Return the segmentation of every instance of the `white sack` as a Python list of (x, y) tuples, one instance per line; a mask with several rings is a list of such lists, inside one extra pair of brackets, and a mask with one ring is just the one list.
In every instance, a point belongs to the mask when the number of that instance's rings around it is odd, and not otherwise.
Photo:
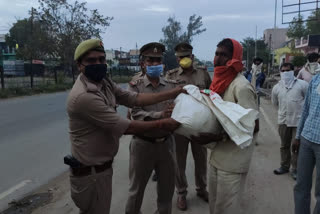
[(214, 114), (206, 104), (206, 102), (202, 97), (207, 95), (202, 95), (197, 87), (193, 85), (188, 85), (183, 88), (187, 90), (188, 94), (180, 94), (175, 100), (175, 106), (171, 117), (175, 120), (181, 123), (181, 126), (174, 132), (176, 133), (190, 138), (191, 135), (197, 136), (201, 132), (208, 132), (216, 134), (220, 133), (221, 127)]

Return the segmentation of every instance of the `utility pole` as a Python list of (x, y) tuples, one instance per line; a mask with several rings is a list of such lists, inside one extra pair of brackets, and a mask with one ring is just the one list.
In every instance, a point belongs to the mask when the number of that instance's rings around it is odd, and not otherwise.
[(246, 43), (247, 43), (247, 63), (246, 61), (247, 67), (246, 65), (248, 71), (249, 69), (249, 44), (248, 39)]
[(256, 24), (255, 35), (255, 57), (257, 57), (257, 26)]
[(31, 41), (30, 50), (31, 54), (30, 52), (31, 57), (30, 62), (31, 63), (30, 78), (31, 88), (33, 88), (33, 82), (34, 84), (33, 79), (34, 81), (33, 76), (33, 46), (32, 48), (33, 42), (33, 6), (31, 9)]

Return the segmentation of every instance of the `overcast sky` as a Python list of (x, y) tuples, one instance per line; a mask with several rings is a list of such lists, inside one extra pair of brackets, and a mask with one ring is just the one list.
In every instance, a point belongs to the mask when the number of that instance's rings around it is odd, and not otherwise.
[[(192, 44), (194, 48), (194, 54), (202, 60), (212, 60), (216, 45), (223, 38), (229, 37), (241, 40), (246, 37), (255, 37), (255, 26), (258, 25), (258, 38), (263, 37), (263, 30), (267, 28), (272, 28), (274, 24), (274, 0), (173, 0), (87, 0), (87, 7), (91, 9), (98, 9), (100, 13), (106, 16), (113, 16), (110, 27), (106, 29), (106, 33), (102, 35), (104, 44), (106, 49), (118, 49), (122, 46), (122, 50), (134, 49), (137, 43), (139, 48), (148, 42), (159, 41), (163, 36), (161, 29), (167, 24), (168, 17), (173, 16), (182, 23), (184, 30), (187, 24), (189, 16), (193, 14), (199, 15), (203, 17), (203, 26), (208, 30), (203, 33), (195, 37)], [(7, 33), (10, 28), (10, 25), (18, 19), (28, 17), (28, 11), (32, 6), (38, 8), (37, 0), (0, 0), (0, 34)], [(288, 27), (281, 24), (281, 1), (278, 0), (277, 27)]]

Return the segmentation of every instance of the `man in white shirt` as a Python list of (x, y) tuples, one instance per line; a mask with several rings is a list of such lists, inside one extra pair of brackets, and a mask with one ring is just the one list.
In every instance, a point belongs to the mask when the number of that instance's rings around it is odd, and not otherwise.
[(280, 149), (281, 157), (281, 164), (280, 168), (274, 170), (274, 174), (279, 175), (283, 174), (288, 173), (291, 165), (291, 174), (294, 180), (296, 179), (297, 159), (297, 154), (291, 154), (291, 145), (293, 140), (295, 139), (296, 131), (301, 115), (305, 97), (307, 93), (308, 87), (308, 82), (298, 79), (294, 77), (294, 66), (290, 63), (285, 63), (281, 65), (280, 70), (281, 79), (274, 87), (272, 91), (272, 103), (278, 107), (278, 115), (279, 133), (281, 140), (281, 145)]

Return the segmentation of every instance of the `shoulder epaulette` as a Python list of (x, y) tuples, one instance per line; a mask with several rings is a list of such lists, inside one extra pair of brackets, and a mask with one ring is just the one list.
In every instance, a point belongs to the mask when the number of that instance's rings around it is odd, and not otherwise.
[(170, 75), (177, 72), (179, 69), (180, 68), (174, 68), (176, 69), (172, 69), (167, 71), (167, 75)]
[(174, 84), (178, 84), (178, 81), (170, 79), (164, 78), (163, 78), (165, 82)]
[(143, 83), (143, 76), (142, 76), (138, 78), (134, 78), (128, 83), (132, 86), (135, 86), (141, 83), (142, 81)]

